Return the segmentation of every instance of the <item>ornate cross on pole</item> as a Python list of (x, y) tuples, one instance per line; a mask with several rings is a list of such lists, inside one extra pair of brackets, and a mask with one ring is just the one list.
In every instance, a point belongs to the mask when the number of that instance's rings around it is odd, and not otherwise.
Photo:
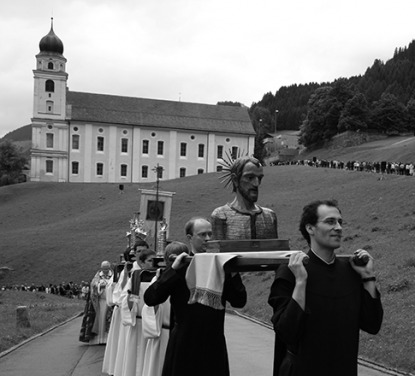
[[(158, 210), (159, 204), (159, 180), (164, 168), (157, 163), (157, 165), (152, 169), (156, 174), (156, 207)], [(157, 234), (158, 220), (158, 211), (155, 218), (154, 239), (154, 250), (157, 254), (158, 232)]]

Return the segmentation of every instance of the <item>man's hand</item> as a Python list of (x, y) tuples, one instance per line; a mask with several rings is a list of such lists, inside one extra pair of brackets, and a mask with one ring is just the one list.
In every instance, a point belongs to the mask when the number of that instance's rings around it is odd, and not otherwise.
[(304, 260), (307, 260), (308, 257), (306, 253), (305, 253), (301, 251), (293, 253), (290, 257), (290, 258), (288, 266), (291, 271), (294, 275), (296, 280), (296, 283), (306, 281), (308, 276), (307, 272), (304, 266)]
[(296, 301), (303, 310), (305, 310), (306, 302), (306, 287), (308, 274), (304, 266), (304, 262), (309, 258), (304, 252), (300, 251), (291, 255), (288, 266), (291, 271), (295, 277), (295, 286), (292, 294), (292, 298)]
[[(172, 269), (177, 270), (185, 266), (186, 264), (185, 260), (187, 256), (190, 256), (186, 253), (184, 252), (177, 256), (176, 256), (172, 265)], [(174, 256), (176, 255), (172, 255), (169, 257)]]
[(364, 265), (360, 266), (353, 262), (353, 258), (352, 256), (349, 260), (350, 264), (355, 271), (363, 278), (369, 278), (374, 276), (374, 265), (373, 258), (366, 250), (362, 249), (359, 249), (354, 252), (354, 256), (356, 256), (359, 258), (366, 257), (368, 258), (368, 262)]

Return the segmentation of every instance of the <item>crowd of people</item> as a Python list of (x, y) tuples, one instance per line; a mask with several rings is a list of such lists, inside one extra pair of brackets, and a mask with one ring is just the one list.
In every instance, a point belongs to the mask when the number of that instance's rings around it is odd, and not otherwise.
[(374, 162), (364, 161), (357, 161), (355, 160), (346, 162), (338, 160), (329, 160), (313, 158), (315, 159), (310, 159), (286, 161), (279, 161), (272, 164), (273, 165), (305, 165), (313, 167), (318, 167), (338, 169), (384, 174), (391, 174), (407, 176), (415, 176), (415, 163), (407, 162), (396, 162), (378, 161)]
[[(157, 258), (144, 239), (139, 239), (124, 252), (124, 263), (114, 268), (105, 260), (91, 282), (80, 333), (80, 341), (98, 345), (106, 345), (102, 368), (103, 373), (113, 376), (230, 376), (230, 370), (224, 328), (226, 305), (241, 308), (247, 303), (247, 293), (240, 274), (234, 270), (225, 272), (223, 265), (235, 255), (224, 253), (206, 253), (210, 240), (278, 239), (278, 223), (274, 210), (258, 206), (259, 186), (264, 175), (262, 165), (253, 157), (242, 157), (234, 161), (226, 168), (224, 181), (232, 187), (235, 197), (232, 202), (214, 209), (210, 218), (195, 216), (183, 226), (188, 245), (174, 240), (165, 249), (163, 267), (156, 267), (154, 262)], [(374, 259), (364, 248), (353, 251), (354, 257), (346, 260), (337, 257), (335, 251), (341, 244), (343, 223), (341, 212), (335, 200), (313, 201), (305, 206), (300, 221), (300, 231), (309, 246), (309, 252), (296, 251), (292, 253), (288, 263), (279, 266), (269, 294), (268, 303), (273, 309), (272, 322), (275, 334), (274, 376), (294, 375), (357, 376), (357, 360), (360, 329), (375, 335), (380, 329), (383, 317), (383, 310), (374, 272)]]
[(71, 281), (67, 283), (63, 282), (57, 285), (53, 284), (46, 285), (42, 284), (38, 285), (33, 283), (29, 285), (25, 284), (7, 284), (2, 286), (1, 289), (3, 291), (9, 290), (18, 291), (41, 292), (49, 294), (60, 295), (60, 296), (69, 298), (86, 299), (87, 295), (89, 291), (89, 283), (84, 281), (78, 284)]

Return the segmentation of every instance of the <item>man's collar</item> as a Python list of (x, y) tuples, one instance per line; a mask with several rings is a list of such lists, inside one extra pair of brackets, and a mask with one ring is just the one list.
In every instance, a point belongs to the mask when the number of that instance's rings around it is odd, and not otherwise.
[(328, 262), (321, 257), (315, 252), (310, 247), (310, 251), (319, 259), (323, 262), (328, 265), (330, 265), (334, 264), (334, 263), (336, 259), (336, 257), (334, 253), (333, 254), (332, 260), (331, 260)]

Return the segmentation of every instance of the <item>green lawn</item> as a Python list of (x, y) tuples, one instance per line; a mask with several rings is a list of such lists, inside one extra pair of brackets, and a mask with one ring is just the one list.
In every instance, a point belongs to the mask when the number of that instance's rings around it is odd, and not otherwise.
[[(290, 240), (291, 249), (304, 249), (306, 245), (298, 230), (298, 220), (303, 206), (311, 200), (333, 198), (338, 199), (345, 222), (344, 231), (344, 244), (340, 252), (349, 253), (363, 246), (375, 257), (378, 280), (384, 303), (385, 317), (383, 328), (378, 336), (362, 335), (361, 356), (402, 371), (415, 372), (415, 321), (413, 312), (415, 305), (415, 255), (413, 249), (415, 237), (415, 177), (388, 176), (382, 181), (377, 174), (300, 166), (265, 167), (265, 175), (260, 193), (259, 203), (275, 210), (278, 216), (280, 238)], [(125, 235), (129, 228), (129, 220), (139, 209), (139, 188), (153, 189), (154, 184), (126, 184), (122, 195), (117, 184), (27, 183), (0, 188), (0, 262), (15, 269), (7, 278), (7, 283), (54, 283), (90, 280), (103, 259), (116, 262), (127, 244)], [(170, 225), (170, 239), (185, 241), (183, 227), (188, 218), (197, 214), (209, 216), (214, 208), (232, 199), (233, 195), (220, 184), (218, 173), (212, 173), (163, 182), (159, 189), (175, 192)], [(273, 277), (272, 272), (246, 273), (244, 277), (249, 293), (249, 302), (243, 311), (269, 323), (271, 311), (266, 302)]]

